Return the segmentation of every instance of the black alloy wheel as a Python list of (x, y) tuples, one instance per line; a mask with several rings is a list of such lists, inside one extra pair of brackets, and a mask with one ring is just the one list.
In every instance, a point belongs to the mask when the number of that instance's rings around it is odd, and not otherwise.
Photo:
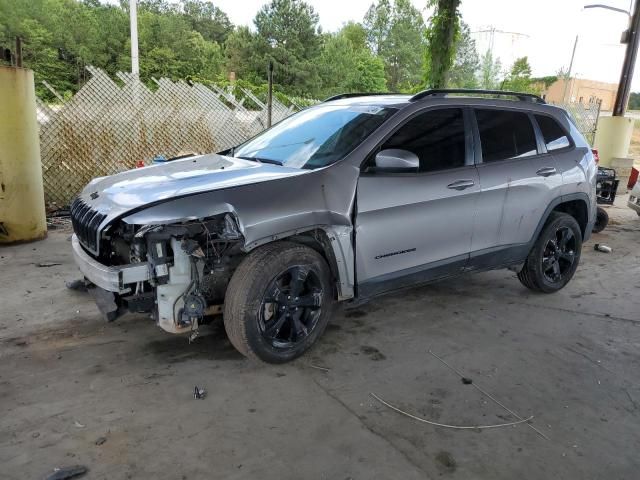
[(554, 293), (563, 288), (573, 277), (579, 264), (582, 246), (582, 230), (574, 217), (564, 212), (552, 211), (534, 243), (522, 268), (518, 274), (518, 278), (524, 286), (534, 291), (545, 293)]
[(236, 269), (227, 288), (225, 298), (223, 319), (229, 339), (235, 348), (245, 356), (269, 363), (284, 363), (299, 357), (313, 345), (323, 333), (328, 323), (336, 301), (335, 282), (328, 264), (319, 252), (305, 245), (287, 241), (279, 241), (256, 248), (245, 257)]
[(322, 313), (322, 302), (324, 294), (322, 284), (316, 272), (306, 266), (297, 265), (289, 268), (275, 277), (267, 288), (260, 307), (258, 322), (261, 333), (264, 339), (277, 349), (289, 349), (309, 336), (315, 328)]
[(572, 230), (566, 226), (562, 226), (556, 230), (555, 236), (549, 239), (546, 244), (542, 259), (542, 270), (546, 280), (550, 283), (558, 283), (562, 281), (567, 272), (571, 271), (576, 258), (576, 238)]

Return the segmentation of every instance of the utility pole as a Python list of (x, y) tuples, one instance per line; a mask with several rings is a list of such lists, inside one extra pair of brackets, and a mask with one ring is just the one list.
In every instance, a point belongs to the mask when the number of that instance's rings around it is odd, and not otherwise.
[(139, 77), (139, 66), (138, 43), (138, 36), (137, 13), (137, 0), (129, 0), (130, 10), (130, 32), (131, 54), (131, 73)]
[(562, 98), (565, 103), (566, 101), (567, 91), (569, 84), (571, 81), (572, 66), (573, 66), (576, 49), (578, 41), (578, 35), (576, 35), (568, 71), (566, 75), (564, 86), (563, 96)]
[(267, 108), (267, 128), (270, 128), (272, 124), (272, 106), (273, 84), (273, 61), (269, 59), (268, 70), (268, 85)]
[(613, 116), (624, 117), (628, 102), (631, 88), (631, 84), (638, 51), (638, 47), (640, 43), (639, 28), (640, 30), (640, 0), (635, 0), (634, 7), (626, 37), (626, 42), (627, 46), (619, 84), (613, 111)]

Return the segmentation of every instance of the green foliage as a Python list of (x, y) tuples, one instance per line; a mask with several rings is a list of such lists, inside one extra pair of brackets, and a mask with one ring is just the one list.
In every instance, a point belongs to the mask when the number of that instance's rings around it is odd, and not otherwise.
[(421, 74), (420, 69), (425, 42), (423, 34), (425, 28), (421, 13), (411, 4), (410, 0), (380, 0), (370, 6), (364, 20), (364, 27), (367, 33), (367, 40), (372, 51), (382, 59), (384, 65), (388, 87), (390, 91), (402, 91), (410, 89), (420, 81)]
[(471, 37), (469, 26), (465, 23), (461, 21), (460, 33), (456, 45), (456, 52), (453, 65), (449, 73), (448, 82), (448, 87), (455, 88), (477, 88), (479, 83), (477, 77), (477, 73), (480, 67), (480, 61), (476, 49), (475, 41)]
[(428, 6), (435, 7), (430, 26), (426, 31), (427, 48), (424, 58), (424, 80), (427, 87), (436, 88), (445, 88), (448, 84), (450, 70), (454, 63), (456, 48), (460, 33), (460, 15), (459, 10), (460, 0), (428, 0)]
[[(128, 1), (123, 1), (120, 6), (100, 3), (96, 0), (0, 0), (0, 46), (13, 49), (16, 35), (23, 38), (23, 56), (25, 66), (34, 69), (37, 94), (47, 100), (54, 100), (53, 94), (41, 84), (44, 79), (63, 96), (69, 96), (79, 88), (86, 79), (85, 66), (90, 64), (105, 69), (109, 74), (130, 70), (130, 55)], [(140, 68), (142, 79), (152, 86), (151, 77), (166, 76), (175, 79), (197, 76), (214, 79), (224, 75), (224, 59), (221, 43), (233, 28), (226, 15), (210, 3), (203, 0), (181, 0), (180, 4), (161, 0), (141, 0), (138, 7)]]
[(257, 36), (253, 43), (254, 53), (261, 58), (265, 69), (268, 61), (274, 61), (276, 74), (275, 83), (287, 91), (300, 94), (319, 89), (317, 68), (315, 61), (319, 53), (321, 41), (318, 24), (319, 18), (313, 8), (301, 0), (273, 0), (268, 4), (263, 6), (257, 14), (254, 20)]
[(497, 89), (500, 85), (501, 63), (499, 59), (494, 59), (490, 50), (487, 50), (481, 59), (479, 75), (479, 86), (483, 89)]
[(366, 34), (363, 27), (357, 24), (349, 24), (336, 34), (325, 35), (324, 42), (318, 65), (323, 87), (319, 96), (324, 97), (339, 93), (350, 92), (381, 92), (386, 91), (386, 84), (384, 64), (380, 58), (374, 55), (367, 47), (364, 41)]
[(540, 87), (531, 79), (531, 68), (528, 61), (528, 57), (525, 56), (520, 58), (516, 59), (503, 83), (502, 89), (511, 91), (537, 93)]
[(544, 89), (548, 88), (560, 78), (556, 75), (550, 75), (552, 76), (537, 77), (531, 78), (531, 82), (534, 84), (538, 84), (545, 87), (544, 88)]
[(640, 93), (638, 92), (632, 92), (630, 95), (628, 106), (629, 111), (630, 110), (640, 110)]
[[(468, 26), (461, 21), (459, 10), (460, 0), (426, 0), (435, 11), (427, 26), (411, 0), (374, 0), (361, 23), (349, 23), (336, 33), (322, 33), (317, 12), (303, 0), (271, 0), (258, 11), (254, 19), (255, 30), (242, 26), (234, 27), (225, 13), (210, 0), (138, 0), (140, 78), (154, 89), (153, 78), (164, 77), (228, 85), (229, 72), (234, 72), (237, 83), (231, 88), (246, 88), (265, 99), (268, 63), (273, 61), (275, 91), (298, 97), (298, 105), (306, 105), (308, 98), (321, 98), (341, 92), (418, 91), (425, 83), (430, 87), (497, 88), (531, 91), (549, 83), (554, 77), (533, 79), (526, 57), (518, 60), (503, 81), (500, 62), (488, 52), (480, 59)], [(13, 49), (15, 36), (23, 37), (24, 64), (35, 71), (37, 95), (46, 100), (55, 102), (55, 97), (41, 82), (45, 80), (67, 99), (86, 82), (86, 64), (102, 68), (113, 76), (116, 71), (130, 71), (129, 0), (0, 0), (0, 47)]]

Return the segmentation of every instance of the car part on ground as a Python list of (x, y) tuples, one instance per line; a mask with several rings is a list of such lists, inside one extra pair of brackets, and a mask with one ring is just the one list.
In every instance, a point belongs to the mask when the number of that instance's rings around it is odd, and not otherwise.
[[(596, 196), (598, 204), (611, 205), (614, 203), (619, 183), (615, 169), (598, 166), (598, 171), (596, 179)], [(609, 220), (608, 214), (604, 208), (598, 206), (596, 214), (596, 218), (593, 229), (593, 233), (598, 233), (604, 230), (608, 224)], [(594, 155), (597, 155), (597, 150), (594, 150)]]
[[(114, 319), (125, 311), (149, 313), (164, 330), (197, 338), (199, 326), (221, 312), (232, 344), (246, 356), (276, 363), (294, 359), (310, 347), (324, 330), (335, 301), (360, 301), (374, 295), (471, 271), (519, 266), (521, 282), (534, 290), (551, 293), (565, 286), (577, 268), (582, 241), (590, 236), (596, 217), (596, 166), (592, 151), (567, 113), (532, 96), (508, 93), (511, 100), (496, 97), (495, 91), (427, 91), (413, 97), (406, 95), (346, 96), (314, 106), (241, 145), (217, 154), (190, 157), (93, 180), (71, 207), (74, 257), (107, 319)], [(450, 95), (477, 94), (479, 98)]]

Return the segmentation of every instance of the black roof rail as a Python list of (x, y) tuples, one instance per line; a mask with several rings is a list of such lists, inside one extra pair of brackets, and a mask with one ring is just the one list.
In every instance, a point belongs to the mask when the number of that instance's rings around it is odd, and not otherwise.
[(546, 104), (545, 100), (539, 96), (534, 94), (519, 92), (499, 90), (469, 89), (428, 89), (420, 92), (411, 97), (409, 101), (417, 101), (430, 96), (441, 96), (443, 97), (449, 94), (461, 94), (507, 96), (514, 97), (521, 101), (526, 101), (536, 103)]
[(393, 95), (395, 93), (387, 92), (370, 92), (368, 93), (344, 93), (335, 95), (323, 100), (323, 103), (326, 102), (335, 100), (365, 96)]

